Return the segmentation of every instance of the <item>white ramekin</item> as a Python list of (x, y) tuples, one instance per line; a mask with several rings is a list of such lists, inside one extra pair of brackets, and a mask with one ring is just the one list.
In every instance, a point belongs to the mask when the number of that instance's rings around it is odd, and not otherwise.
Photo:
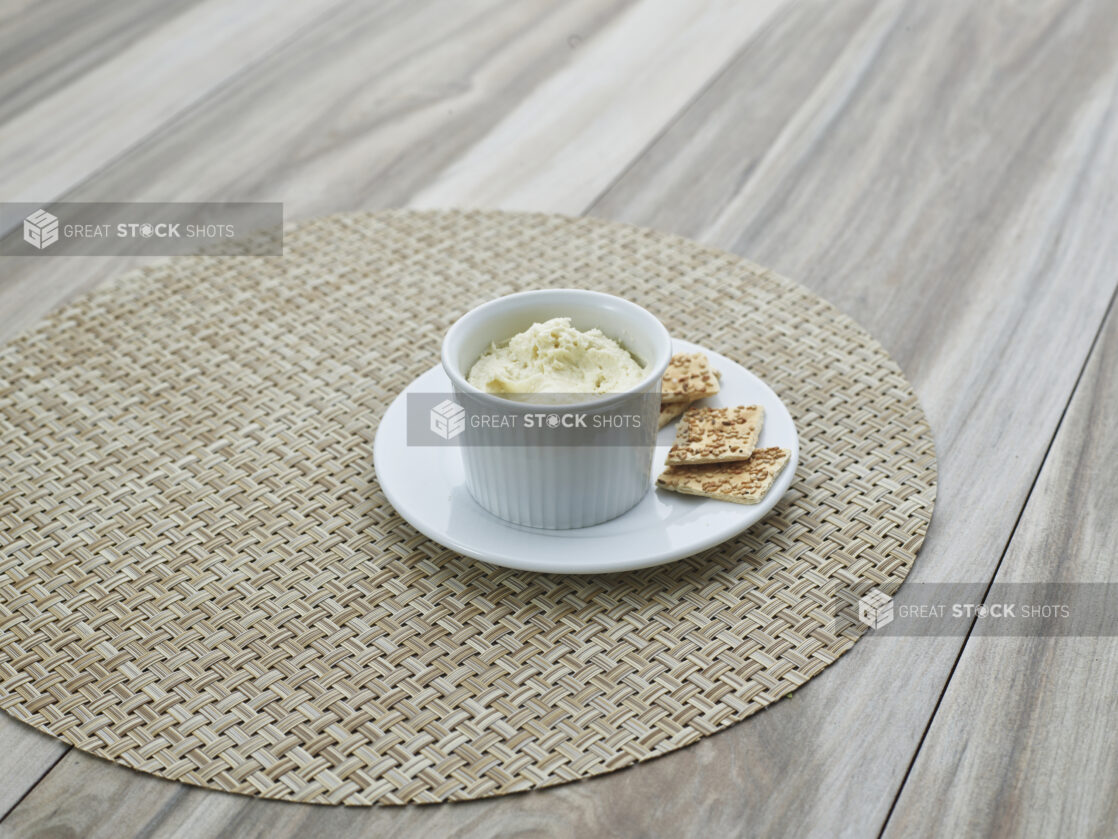
[(646, 375), (638, 385), (623, 392), (563, 406), (567, 412), (584, 407), (592, 412), (641, 417), (639, 427), (628, 428), (603, 446), (593, 431), (570, 431), (565, 445), (542, 445), (519, 426), (498, 431), (467, 426), (460, 439), (467, 487), (478, 504), (495, 516), (519, 525), (552, 529), (582, 528), (615, 518), (633, 507), (648, 492), (657, 430), (661, 380), (672, 355), (670, 335), (660, 321), (640, 306), (612, 295), (577, 289), (527, 291), (489, 301), (464, 315), (447, 331), (442, 348), (442, 363), (456, 394), (493, 413), (522, 415), (547, 409), (485, 393), (465, 381), (470, 368), (491, 343), (504, 341), (534, 324), (555, 317), (571, 317), (573, 327), (584, 331), (595, 327), (620, 343), (645, 365)]

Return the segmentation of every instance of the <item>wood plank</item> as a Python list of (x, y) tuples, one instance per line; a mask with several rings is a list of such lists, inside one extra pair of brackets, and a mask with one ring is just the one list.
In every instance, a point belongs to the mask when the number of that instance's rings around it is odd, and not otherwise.
[(0, 136), (0, 182), (5, 185), (5, 201), (46, 203), (59, 198), (173, 117), (199, 102), (230, 79), (330, 12), (345, 0), (327, 0), (323, 3), (262, 5), (254, 0), (206, 0), (183, 12), (59, 90), (40, 99), (6, 122)]
[[(982, 636), (970, 638), (888, 825), (885, 836), (1041, 836), (1112, 837), (1118, 825), (1118, 753), (1113, 746), (1118, 725), (1118, 637), (996, 637)], [(1118, 486), (1111, 466), (1118, 457), (1118, 312), (1113, 307), (999, 571), (995, 583), (1118, 583), (1113, 546), (1118, 543)], [(1118, 197), (1111, 183), (1110, 214), (1118, 213)]]
[(515, 210), (547, 209), (552, 212), (580, 214), (741, 47), (745, 45), (787, 0), (756, 0), (747, 4), (730, 0), (711, 0), (701, 3), (679, 3), (674, 0), (644, 0), (597, 38), (586, 43), (584, 59), (555, 75), (409, 203), (417, 207), (437, 207), (468, 203)]
[(0, 819), (13, 808), (41, 775), (55, 764), (70, 749), (67, 745), (20, 723), (0, 711)]
[(77, 80), (127, 47), (188, 9), (194, 2), (167, 3), (163, 0), (129, 0), (107, 3), (90, 0), (54, 0), (50, 2), (28, 2), (9, 5), (6, 11), (0, 9), (0, 124), (10, 121), (14, 115)]

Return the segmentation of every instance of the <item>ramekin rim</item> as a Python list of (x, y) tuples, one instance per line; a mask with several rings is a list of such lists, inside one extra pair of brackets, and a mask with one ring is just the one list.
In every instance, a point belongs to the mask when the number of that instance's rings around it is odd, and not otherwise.
[(448, 346), (455, 333), (467, 319), (477, 315), (484, 310), (504, 304), (511, 300), (539, 295), (573, 293), (617, 301), (636, 310), (650, 320), (659, 329), (665, 348), (662, 358), (648, 362), (648, 373), (636, 384), (624, 390), (596, 396), (583, 402), (562, 404), (564, 410), (580, 408), (608, 408), (612, 403), (644, 392), (649, 385), (662, 379), (672, 356), (672, 338), (667, 329), (658, 318), (642, 306), (623, 297), (589, 289), (569, 288), (553, 289), (533, 289), (500, 296), (482, 303), (459, 316), (449, 328), (444, 336), (441, 348), (441, 362), (444, 370), (454, 387), (472, 396), (490, 400), (503, 407), (540, 408), (540, 404), (509, 399), (482, 390), (469, 383), (466, 378), (448, 359)]

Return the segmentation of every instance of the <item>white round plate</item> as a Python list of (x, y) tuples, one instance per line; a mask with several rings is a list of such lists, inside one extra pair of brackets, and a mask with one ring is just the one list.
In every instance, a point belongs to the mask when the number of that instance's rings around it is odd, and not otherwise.
[(792, 450), (790, 460), (760, 504), (744, 505), (669, 492), (653, 487), (675, 435), (675, 421), (659, 432), (648, 494), (626, 514), (602, 524), (574, 530), (545, 530), (510, 524), (488, 513), (473, 500), (465, 484), (460, 448), (453, 446), (408, 446), (406, 442), (406, 393), (450, 393), (453, 388), (439, 364), (412, 382), (391, 404), (377, 429), (374, 446), (375, 471), (388, 500), (403, 518), (428, 538), (463, 555), (505, 567), (551, 573), (608, 573), (652, 566), (690, 556), (741, 533), (769, 512), (791, 484), (798, 462), (798, 437), (789, 411), (771, 389), (752, 373), (721, 355), (679, 339), (673, 341), (674, 352), (705, 352), (714, 368), (721, 371), (720, 394), (703, 402), (715, 407), (758, 403), (766, 411), (758, 447), (778, 446)]

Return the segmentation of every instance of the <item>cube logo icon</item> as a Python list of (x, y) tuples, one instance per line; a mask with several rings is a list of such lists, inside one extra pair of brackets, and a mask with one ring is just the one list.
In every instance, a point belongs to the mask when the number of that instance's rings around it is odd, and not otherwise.
[(450, 440), (462, 433), (465, 427), (465, 408), (450, 399), (446, 399), (430, 410), (430, 427), (432, 431), (444, 440)]
[(58, 218), (42, 209), (40, 209), (25, 218), (23, 230), (23, 237), (26, 242), (39, 249), (44, 249), (58, 240)]
[(893, 621), (893, 599), (888, 595), (878, 589), (874, 589), (859, 599), (859, 620), (864, 624), (875, 629), (883, 627)]

